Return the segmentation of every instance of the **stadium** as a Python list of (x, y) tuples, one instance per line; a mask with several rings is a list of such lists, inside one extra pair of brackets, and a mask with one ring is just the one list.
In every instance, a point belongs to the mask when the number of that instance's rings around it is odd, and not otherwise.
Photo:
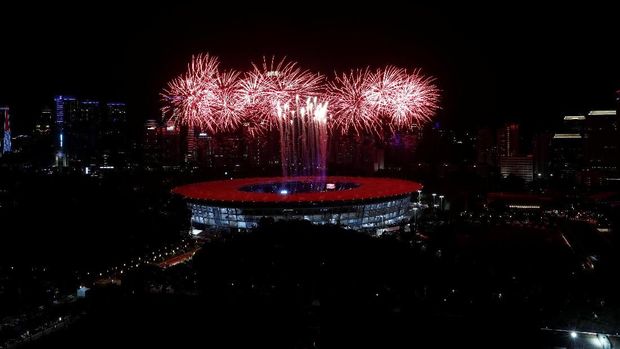
[(252, 178), (203, 182), (185, 185), (174, 188), (172, 192), (185, 198), (191, 211), (192, 234), (215, 231), (242, 231), (255, 228), (262, 219), (285, 220), (308, 220), (315, 224), (334, 224), (350, 229), (376, 234), (409, 221), (412, 216), (412, 194), (423, 187), (420, 183), (405, 180), (384, 178), (354, 177), (311, 177), (286, 177)]

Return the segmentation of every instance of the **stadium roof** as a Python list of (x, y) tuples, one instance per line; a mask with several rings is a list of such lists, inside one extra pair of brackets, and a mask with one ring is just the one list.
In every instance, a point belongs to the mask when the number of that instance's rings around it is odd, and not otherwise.
[[(275, 204), (290, 203), (321, 203), (371, 200), (408, 195), (422, 188), (422, 185), (416, 182), (398, 179), (362, 177), (348, 177), (333, 176), (324, 178), (316, 177), (269, 177), (211, 181), (185, 185), (174, 188), (172, 192), (183, 196), (189, 199), (218, 203), (271, 203)], [(359, 186), (351, 189), (316, 192), (291, 193), (289, 194), (242, 191), (241, 188), (250, 185), (295, 182), (315, 182), (317, 181), (332, 183), (354, 183)]]

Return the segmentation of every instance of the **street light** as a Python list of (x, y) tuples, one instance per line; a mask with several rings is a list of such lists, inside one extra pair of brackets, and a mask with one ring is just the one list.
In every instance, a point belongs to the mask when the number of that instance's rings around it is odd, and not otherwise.
[(440, 208), (443, 212), (443, 203), (444, 195), (441, 195), (439, 196), (440, 200)]
[(577, 333), (575, 331), (571, 331), (570, 334), (571, 338), (576, 339), (577, 337)]
[(432, 193), (433, 201), (433, 207), (435, 207), (436, 203), (436, 198), (437, 194), (436, 193)]
[(421, 205), (421, 196), (422, 190), (417, 190), (418, 194), (418, 205)]
[(417, 212), (418, 208), (417, 207), (413, 207), (414, 215), (414, 226), (417, 226)]

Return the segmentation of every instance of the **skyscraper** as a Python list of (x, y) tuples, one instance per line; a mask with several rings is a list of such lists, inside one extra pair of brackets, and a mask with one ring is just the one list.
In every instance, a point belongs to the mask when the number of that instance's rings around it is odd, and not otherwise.
[(584, 134), (585, 130), (585, 125), (586, 117), (583, 115), (568, 115), (563, 117), (563, 125), (562, 123), (563, 132), (567, 133)]
[(519, 125), (515, 123), (507, 123), (497, 130), (497, 140), (498, 154), (500, 157), (505, 156), (517, 156), (520, 154), (519, 143)]
[(213, 158), (212, 154), (213, 148), (213, 140), (211, 136), (206, 132), (202, 131), (197, 134), (196, 140), (196, 160), (199, 166), (208, 168), (213, 167)]
[(49, 135), (51, 134), (53, 125), (53, 111), (49, 108), (46, 107), (41, 110), (41, 112), (35, 122), (34, 134), (38, 136)]
[(127, 135), (128, 132), (127, 107), (125, 103), (115, 102), (110, 102), (105, 104), (101, 121), (101, 127), (99, 133), (98, 157), (103, 165), (108, 166), (112, 164), (118, 166), (126, 163), (128, 159), (130, 144)]
[(11, 153), (11, 137), (10, 120), (9, 107), (0, 107), (0, 115), (2, 115), (3, 125), (3, 139), (2, 154)]
[(191, 127), (187, 127), (186, 142), (185, 163), (195, 163), (197, 159), (197, 139), (196, 135), (195, 128), (190, 126)]
[(506, 178), (511, 175), (522, 179), (526, 182), (531, 182), (533, 179), (533, 157), (530, 155), (526, 156), (508, 156), (500, 157), (499, 160), (500, 170), (502, 177)]
[(78, 101), (78, 111), (68, 119), (65, 118), (65, 133), (67, 145), (67, 151), (69, 159), (79, 166), (84, 165), (96, 165), (98, 161), (99, 134), (101, 129), (102, 110), (100, 101), (88, 100)]
[(618, 116), (615, 110), (594, 110), (589, 112), (586, 118), (586, 168), (588, 172), (587, 180), (586, 184), (592, 186), (605, 185), (607, 181), (614, 181), (619, 177), (618, 173), (620, 153), (619, 151), (620, 139)]
[(580, 181), (578, 177), (584, 167), (585, 155), (584, 157), (585, 141), (584, 136), (578, 133), (555, 133), (550, 144), (550, 151), (551, 157), (550, 166), (550, 176), (556, 180), (568, 184), (574, 184)]
[(183, 152), (182, 147), (180, 127), (176, 125), (172, 120), (168, 120), (166, 124), (162, 128), (162, 165), (166, 167), (176, 167), (181, 165)]
[(495, 162), (495, 148), (493, 138), (493, 133), (491, 129), (487, 128), (482, 128), (477, 131), (476, 142), (476, 157), (478, 165), (487, 165), (492, 166)]
[(152, 119), (145, 121), (143, 132), (143, 137), (142, 141), (144, 158), (144, 164), (148, 167), (154, 167), (160, 164), (161, 150), (161, 142), (160, 142), (162, 130), (157, 120)]
[(56, 119), (55, 132), (57, 136), (57, 144), (55, 158), (55, 166), (60, 167), (66, 167), (68, 164), (66, 151), (65, 132), (65, 120), (71, 120), (77, 112), (78, 110), (77, 100), (73, 97), (60, 95), (54, 98), (55, 103)]
[(552, 135), (548, 133), (540, 133), (534, 136), (533, 145), (534, 176), (536, 179), (540, 179), (547, 178), (549, 169), (550, 146)]

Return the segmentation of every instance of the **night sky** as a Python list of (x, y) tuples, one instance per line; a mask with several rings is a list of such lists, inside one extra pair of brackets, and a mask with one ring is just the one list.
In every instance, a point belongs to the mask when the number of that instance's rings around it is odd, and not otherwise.
[(543, 7), (513, 8), (480, 6), (433, 8), (375, 2), (372, 8), (333, 9), (324, 4), (302, 10), (259, 7), (252, 8), (237, 4), (228, 8), (179, 4), (151, 5), (138, 8), (106, 1), (98, 5), (33, 5), (0, 9), (2, 14), (0, 81), (0, 103), (11, 105), (14, 128), (28, 127), (34, 115), (57, 94), (72, 94), (80, 97), (127, 101), (135, 125), (159, 115), (159, 92), (166, 82), (183, 71), (192, 53), (207, 52), (218, 55), (226, 68), (246, 69), (263, 55), (285, 55), (308, 68), (330, 75), (335, 70), (390, 64), (411, 68), (417, 67), (436, 77), (443, 94), (439, 119), (445, 124), (456, 126), (495, 124), (504, 120), (518, 120), (539, 128), (550, 125), (565, 113), (583, 112), (593, 108), (615, 108), (615, 91), (620, 89), (620, 17), (613, 8)]

